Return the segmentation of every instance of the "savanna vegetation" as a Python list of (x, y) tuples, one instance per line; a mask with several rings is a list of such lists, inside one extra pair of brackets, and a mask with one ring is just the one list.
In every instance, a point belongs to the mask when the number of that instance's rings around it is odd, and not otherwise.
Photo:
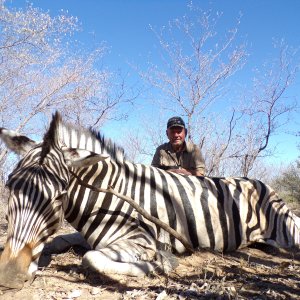
[[(64, 117), (76, 124), (97, 128), (112, 121), (124, 120), (141, 102), (143, 93), (153, 90), (158, 96), (153, 105), (157, 108), (156, 121), (149, 122), (147, 114), (142, 118), (145, 122), (138, 125), (139, 130), (131, 131), (118, 142), (124, 145), (129, 158), (137, 162), (148, 162), (155, 149), (164, 139), (164, 131), (166, 111), (183, 116), (187, 121), (189, 138), (199, 145), (204, 155), (209, 176), (246, 176), (258, 178), (270, 184), (299, 212), (300, 198), (300, 162), (278, 168), (266, 164), (265, 159), (273, 156), (277, 149), (270, 144), (270, 140), (296, 118), (297, 100), (290, 98), (288, 92), (294, 82), (299, 66), (299, 52), (283, 41), (277, 41), (274, 45), (274, 56), (267, 58), (254, 73), (252, 82), (240, 89), (235, 103), (225, 102), (226, 94), (232, 91), (229, 85), (247, 65), (248, 52), (247, 41), (239, 38), (239, 25), (242, 19), (238, 18), (233, 27), (223, 32), (216, 32), (216, 24), (222, 16), (211, 11), (206, 13), (191, 5), (187, 7), (186, 15), (180, 19), (172, 20), (163, 29), (149, 28), (156, 37), (161, 64), (157, 65), (150, 58), (146, 69), (132, 62), (132, 72), (139, 76), (141, 85), (133, 87), (121, 72), (112, 70), (104, 64), (106, 45), (86, 46), (76, 41), (76, 34), (81, 29), (77, 18), (64, 13), (55, 17), (31, 5), (24, 9), (8, 8), (5, 0), (0, 1), (0, 126), (21, 132), (38, 140), (53, 111), (59, 110)], [(179, 269), (169, 276), (155, 275), (144, 280), (128, 278), (109, 278), (88, 272), (79, 265), (84, 248), (72, 248), (69, 252), (57, 255), (50, 245), (44, 254), (45, 261), (33, 284), (22, 291), (0, 291), (0, 299), (126, 299), (295, 299), (300, 296), (300, 275), (299, 253), (291, 254), (279, 250), (272, 256), (274, 249), (247, 249), (228, 256), (206, 252), (202, 252), (189, 258), (181, 258)], [(7, 229), (5, 218), (6, 202), (4, 183), (17, 158), (9, 155), (4, 145), (0, 145), (0, 180), (1, 188), (0, 217), (0, 249), (4, 246)], [(61, 233), (70, 232), (66, 223)], [(221, 102), (225, 110), (217, 110)]]

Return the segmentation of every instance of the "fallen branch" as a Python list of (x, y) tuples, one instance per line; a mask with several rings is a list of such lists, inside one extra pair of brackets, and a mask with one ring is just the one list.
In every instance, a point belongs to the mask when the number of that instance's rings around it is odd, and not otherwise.
[(106, 193), (110, 193), (123, 200), (130, 204), (135, 210), (148, 220), (152, 222), (163, 229), (182, 243), (187, 250), (191, 253), (195, 252), (186, 239), (181, 236), (173, 229), (167, 224), (149, 214), (146, 210), (141, 207), (131, 198), (127, 196), (125, 196), (117, 192), (110, 186), (109, 185), (107, 189), (99, 188), (98, 188), (86, 183), (79, 178), (74, 172), (70, 171), (71, 174), (77, 179), (80, 184), (81, 185), (86, 187), (96, 192), (101, 193), (101, 192)]

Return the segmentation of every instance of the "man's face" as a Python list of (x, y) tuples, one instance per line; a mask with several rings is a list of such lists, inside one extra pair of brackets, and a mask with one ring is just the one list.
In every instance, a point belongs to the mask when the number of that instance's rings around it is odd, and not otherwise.
[(183, 127), (175, 126), (174, 127), (168, 128), (166, 133), (167, 133), (168, 138), (174, 149), (178, 148), (177, 149), (181, 147), (183, 144), (185, 140), (185, 130)]

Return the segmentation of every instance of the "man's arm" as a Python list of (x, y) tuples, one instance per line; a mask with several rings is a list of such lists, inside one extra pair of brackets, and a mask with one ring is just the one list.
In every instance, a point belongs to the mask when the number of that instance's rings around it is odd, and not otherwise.
[(202, 169), (192, 170), (181, 168), (177, 168), (179, 169), (170, 169), (167, 171), (179, 174), (187, 175), (200, 176), (204, 176), (204, 170)]
[(160, 165), (160, 153), (159, 149), (156, 149), (155, 153), (152, 160), (151, 165), (155, 167), (159, 167)]
[(197, 176), (205, 176), (205, 170), (201, 168), (202, 169), (191, 170), (192, 175)]
[(195, 165), (195, 169), (191, 170), (192, 175), (199, 176), (205, 176), (205, 166), (204, 159), (201, 152), (199, 147), (195, 145), (194, 146), (193, 157)]

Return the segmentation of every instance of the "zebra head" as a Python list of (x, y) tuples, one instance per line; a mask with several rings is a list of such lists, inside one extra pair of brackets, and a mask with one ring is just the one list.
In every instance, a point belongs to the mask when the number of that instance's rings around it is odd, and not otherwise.
[(21, 159), (9, 177), (6, 185), (9, 189), (8, 210), (7, 214), (8, 224), (7, 242), (0, 259), (0, 285), (15, 288), (21, 288), (26, 280), (30, 279), (37, 269), (37, 263), (45, 242), (49, 236), (56, 232), (60, 225), (63, 215), (63, 202), (67, 196), (67, 190), (69, 182), (69, 168), (87, 167), (100, 161), (104, 157), (89, 151), (66, 147), (59, 135), (61, 122), (60, 116), (57, 112), (53, 117), (51, 124), (41, 143), (37, 143), (26, 137), (4, 128), (0, 128), (0, 136), (8, 148), (21, 156)]

